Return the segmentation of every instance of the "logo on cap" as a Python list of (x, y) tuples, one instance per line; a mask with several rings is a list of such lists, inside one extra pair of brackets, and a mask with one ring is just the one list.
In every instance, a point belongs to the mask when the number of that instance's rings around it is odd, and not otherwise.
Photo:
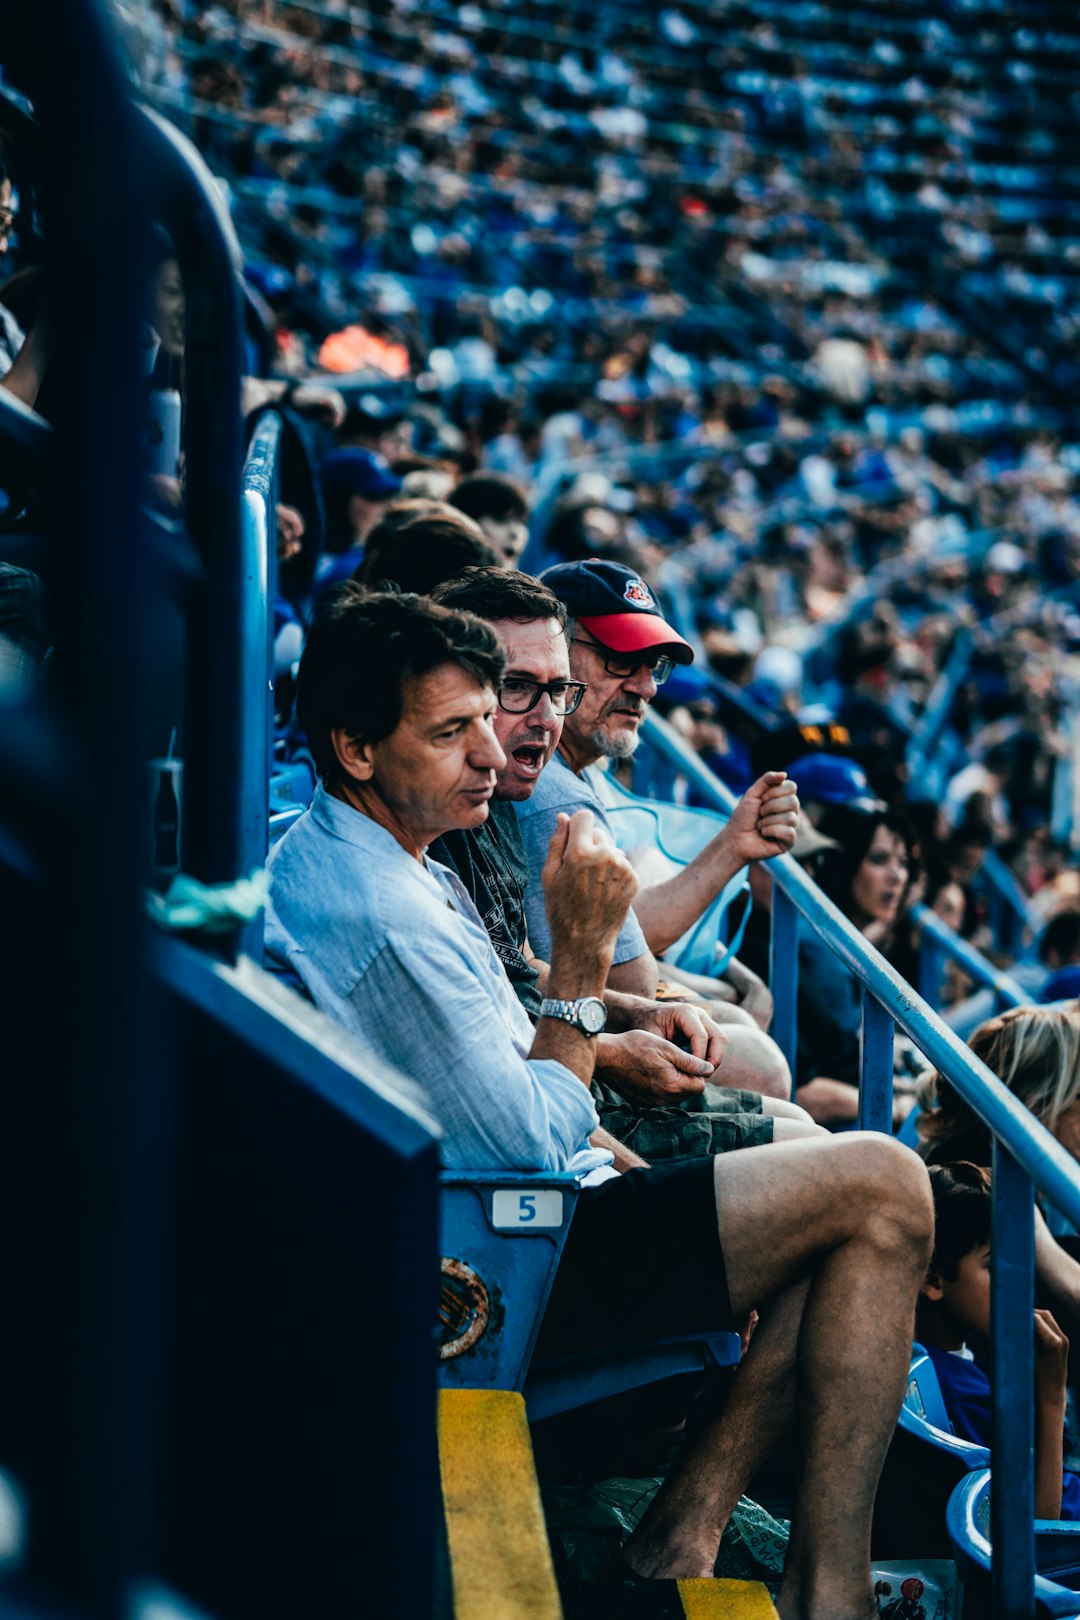
[(654, 603), (648, 588), (640, 578), (634, 576), (626, 582), (623, 595), (625, 600), (640, 606), (653, 607)]

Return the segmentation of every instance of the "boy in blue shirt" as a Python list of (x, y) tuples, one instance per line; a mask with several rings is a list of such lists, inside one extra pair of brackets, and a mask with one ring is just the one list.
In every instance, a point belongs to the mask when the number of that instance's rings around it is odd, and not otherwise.
[[(916, 1330), (934, 1365), (947, 1412), (956, 1436), (987, 1447), (991, 1444), (992, 1420), (991, 1384), (985, 1368), (990, 1366), (990, 1247), (991, 1201), (989, 1171), (965, 1161), (929, 1169), (935, 1208), (935, 1244), (930, 1266), (918, 1302)], [(1049, 1311), (1034, 1310), (1035, 1359), (1035, 1517), (1042, 1519), (1080, 1519), (1080, 1476), (1063, 1471), (1063, 1442), (1069, 1343)]]

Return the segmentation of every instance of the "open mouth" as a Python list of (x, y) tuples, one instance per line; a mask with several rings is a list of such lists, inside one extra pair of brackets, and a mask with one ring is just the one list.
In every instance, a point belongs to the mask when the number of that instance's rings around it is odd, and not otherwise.
[(513, 750), (511, 756), (518, 768), (519, 774), (528, 777), (537, 777), (543, 768), (545, 751), (544, 745), (524, 745)]

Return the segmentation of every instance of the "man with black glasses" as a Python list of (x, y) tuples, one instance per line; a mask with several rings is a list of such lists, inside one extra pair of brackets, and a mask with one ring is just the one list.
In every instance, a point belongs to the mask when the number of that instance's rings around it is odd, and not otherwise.
[[(509, 672), (497, 637), (480, 619), (415, 596), (367, 595), (351, 584), (342, 588), (312, 625), (299, 674), (299, 711), (321, 778), (313, 803), (272, 851), (265, 936), (269, 962), (298, 976), (314, 1001), (384, 1061), (423, 1086), (442, 1127), (442, 1162), (465, 1170), (571, 1170), (584, 1182), (537, 1341), (540, 1356), (611, 1352), (659, 1338), (727, 1329), (756, 1308), (762, 1317), (723, 1410), (702, 1404), (677, 1460), (621, 1556), (639, 1577), (696, 1578), (712, 1574), (723, 1529), (747, 1482), (789, 1429), (799, 1393), (799, 1478), (788, 1557), (777, 1605), (783, 1620), (859, 1620), (872, 1612), (869, 1572), (870, 1521), (877, 1480), (904, 1394), (917, 1292), (931, 1253), (932, 1209), (925, 1169), (908, 1148), (872, 1132), (809, 1138), (613, 1173), (589, 1089), (607, 1013), (603, 1000), (614, 938), (637, 885), (633, 872), (585, 810), (560, 822), (544, 865), (555, 945), (539, 1021), (534, 1029), (509, 985), (475, 907), (458, 879), (426, 854), (446, 831), (481, 826), (507, 757), (494, 732), (496, 697)], [(568, 704), (565, 673), (533, 671), (546, 690), (534, 709)]]
[[(694, 655), (688, 643), (662, 618), (649, 586), (631, 570), (613, 562), (595, 559), (547, 569), (542, 580), (562, 602), (569, 615), (570, 666), (573, 679), (587, 683), (586, 694), (564, 724), (559, 747), (529, 800), (517, 809), (532, 876), (525, 896), (529, 939), (538, 956), (545, 957), (550, 941), (539, 874), (559, 814), (589, 807), (603, 822), (603, 811), (586, 771), (602, 758), (625, 759), (633, 755), (647, 705), (678, 663), (689, 663)], [(609, 982), (615, 988), (652, 997), (659, 979), (655, 955), (671, 947), (702, 915), (744, 865), (791, 849), (799, 819), (795, 785), (780, 772), (767, 772), (745, 793), (725, 827), (696, 858), (671, 878), (639, 888), (627, 927), (621, 934)], [(773, 1043), (763, 1041), (756, 1065), (785, 1065)], [(779, 1073), (775, 1094), (789, 1095), (790, 1077)], [(637, 930), (631, 950), (631, 927)]]
[[(505, 755), (485, 822), (446, 833), (430, 847), (428, 856), (457, 872), (481, 916), (493, 946), (531, 1019), (538, 1019), (549, 967), (528, 950), (523, 896), (530, 874), (514, 807), (529, 799), (556, 749), (565, 723), (587, 695), (586, 683), (571, 679), (563, 605), (544, 585), (523, 573), (482, 567), (435, 588), (432, 598), (442, 605), (476, 614), (496, 630), (507, 654), (507, 668), (498, 690), (493, 728)], [(730, 1038), (704, 1010), (680, 1002), (659, 1002), (606, 990), (608, 1029), (597, 1041), (595, 1099), (602, 1124), (619, 1142), (631, 1139), (648, 1159), (717, 1151), (806, 1135), (814, 1129), (801, 1109), (788, 1102), (728, 1086), (724, 1062)], [(633, 1156), (611, 1145), (620, 1169), (635, 1161)]]

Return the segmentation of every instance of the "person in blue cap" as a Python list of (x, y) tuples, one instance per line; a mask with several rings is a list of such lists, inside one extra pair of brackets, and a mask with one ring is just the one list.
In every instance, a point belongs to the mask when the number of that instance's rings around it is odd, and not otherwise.
[(381, 454), (368, 449), (348, 446), (333, 450), (325, 457), (321, 468), (326, 515), (326, 540), (324, 552), (316, 567), (315, 584), (321, 589), (351, 577), (362, 559), (365, 538), (378, 521), (387, 502), (401, 492), (402, 482)]
[(885, 808), (874, 793), (865, 770), (855, 761), (846, 756), (812, 753), (795, 760), (788, 768), (788, 775), (795, 781), (804, 813), (816, 824), (818, 807), (842, 805), (869, 813)]

